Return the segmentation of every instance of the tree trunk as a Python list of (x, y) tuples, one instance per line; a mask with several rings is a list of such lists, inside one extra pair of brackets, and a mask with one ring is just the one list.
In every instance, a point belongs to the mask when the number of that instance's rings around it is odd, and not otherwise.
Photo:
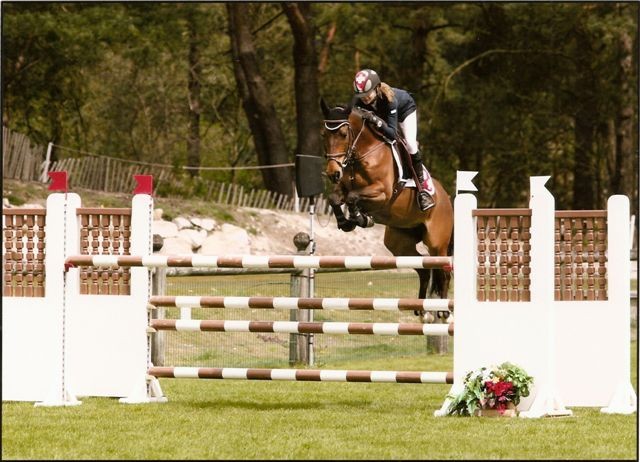
[(593, 154), (593, 126), (587, 111), (583, 109), (579, 111), (575, 118), (575, 128), (574, 132), (575, 140), (574, 168), (573, 197), (572, 208), (578, 210), (589, 209), (593, 209), (596, 203), (595, 182), (596, 181)]
[(429, 25), (422, 23), (412, 29), (411, 42), (411, 59), (404, 74), (407, 86), (413, 93), (421, 91), (423, 86), (423, 76), (425, 76), (425, 65), (427, 54), (426, 42), (429, 30)]
[[(260, 165), (275, 165), (291, 162), (284, 137), (270, 93), (260, 71), (251, 33), (248, 24), (250, 3), (227, 3), (227, 8), (229, 19), (229, 35), (231, 40), (234, 70), (237, 83), (243, 103), (243, 107), (249, 124)], [(262, 169), (261, 172), (266, 189), (288, 195), (292, 195), (293, 189), (293, 172), (291, 168), (281, 167), (277, 168)]]
[(587, 33), (580, 29), (576, 34), (577, 49), (583, 50), (585, 57), (578, 62), (577, 71), (577, 78), (575, 82), (575, 94), (579, 95), (574, 112), (574, 134), (575, 146), (573, 172), (574, 176), (572, 208), (577, 210), (586, 209), (595, 209), (597, 204), (594, 144), (594, 136), (597, 125), (596, 120), (598, 109), (595, 99), (596, 91), (596, 86), (592, 79), (591, 63), (586, 57), (591, 47)]
[(187, 166), (195, 168), (188, 169), (190, 176), (194, 177), (199, 175), (199, 168), (201, 163), (200, 148), (200, 97), (202, 69), (200, 60), (199, 39), (196, 22), (193, 9), (189, 8), (187, 15), (187, 24), (189, 40), (189, 46), (188, 61), (189, 65), (188, 76), (189, 112), (189, 129), (187, 141)]
[(633, 142), (634, 112), (633, 104), (635, 100), (632, 88), (630, 84), (633, 80), (632, 57), (632, 41), (630, 35), (623, 31), (618, 38), (619, 64), (619, 79), (620, 105), (618, 109), (616, 119), (615, 168), (611, 183), (611, 194), (626, 194), (632, 202), (632, 210), (637, 210), (637, 187), (638, 181), (637, 170), (634, 166), (634, 161), (637, 157), (634, 152)]
[(325, 41), (321, 50), (319, 60), (318, 71), (320, 74), (324, 74), (329, 66), (330, 54), (332, 45), (334, 40), (337, 28), (335, 20), (331, 23), (327, 32)]
[(293, 49), (295, 73), (295, 91), (296, 103), (297, 139), (296, 154), (320, 156), (322, 152), (321, 127), (322, 121), (320, 110), (318, 74), (318, 58), (315, 46), (315, 29), (312, 18), (311, 11), (312, 5), (308, 3), (284, 3), (282, 7), (287, 17), (294, 36), (294, 44)]

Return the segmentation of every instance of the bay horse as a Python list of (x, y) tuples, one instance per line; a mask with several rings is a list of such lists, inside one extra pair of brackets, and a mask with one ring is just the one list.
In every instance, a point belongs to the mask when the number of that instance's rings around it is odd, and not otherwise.
[[(325, 118), (323, 134), (326, 163), (325, 174), (335, 186), (328, 200), (337, 221), (338, 228), (346, 232), (351, 231), (357, 226), (369, 227), (376, 223), (385, 225), (384, 246), (395, 256), (421, 256), (416, 247), (422, 241), (431, 256), (451, 256), (453, 251), (453, 231), (454, 219), (451, 198), (438, 180), (432, 178), (436, 191), (434, 195), (435, 205), (424, 212), (419, 209), (416, 196), (417, 192), (415, 188), (403, 188), (399, 181), (399, 172), (390, 146), (362, 117), (365, 110), (349, 106), (338, 106), (330, 108), (322, 98), (321, 106)], [(427, 292), (440, 298), (447, 298), (451, 274), (443, 269), (416, 269), (419, 279), (419, 298), (426, 298)], [(342, 206), (346, 204), (349, 215), (345, 215)], [(415, 313), (423, 317), (423, 312)]]

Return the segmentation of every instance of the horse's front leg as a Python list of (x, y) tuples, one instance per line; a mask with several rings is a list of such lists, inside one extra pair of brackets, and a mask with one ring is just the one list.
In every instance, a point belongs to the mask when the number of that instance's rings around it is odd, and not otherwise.
[(344, 204), (343, 195), (341, 195), (337, 189), (330, 194), (328, 199), (331, 207), (336, 218), (338, 228), (343, 231), (349, 232), (355, 229), (356, 223), (346, 217), (342, 209), (342, 204)]
[(353, 222), (358, 226), (365, 228), (371, 227), (375, 224), (373, 219), (369, 214), (363, 213), (358, 205), (358, 201), (360, 200), (360, 195), (352, 191), (347, 195), (346, 202), (349, 212), (349, 220)]

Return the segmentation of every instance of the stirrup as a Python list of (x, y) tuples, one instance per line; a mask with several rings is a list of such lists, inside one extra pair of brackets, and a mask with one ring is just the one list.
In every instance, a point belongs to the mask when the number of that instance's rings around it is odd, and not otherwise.
[(435, 202), (430, 194), (429, 194), (424, 190), (418, 192), (417, 197), (418, 204), (420, 208), (423, 212), (428, 210), (434, 206)]

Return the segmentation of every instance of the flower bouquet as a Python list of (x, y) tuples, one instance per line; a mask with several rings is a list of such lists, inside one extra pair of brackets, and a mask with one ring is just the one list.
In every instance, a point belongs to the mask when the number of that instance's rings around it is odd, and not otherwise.
[(515, 415), (515, 409), (521, 398), (529, 395), (533, 379), (521, 368), (508, 362), (506, 362), (498, 366), (483, 367), (478, 370), (470, 372), (464, 378), (464, 390), (456, 396), (448, 395), (452, 400), (448, 409), (448, 415), (461, 415), (465, 416), (478, 415), (497, 413), (497, 415)]

